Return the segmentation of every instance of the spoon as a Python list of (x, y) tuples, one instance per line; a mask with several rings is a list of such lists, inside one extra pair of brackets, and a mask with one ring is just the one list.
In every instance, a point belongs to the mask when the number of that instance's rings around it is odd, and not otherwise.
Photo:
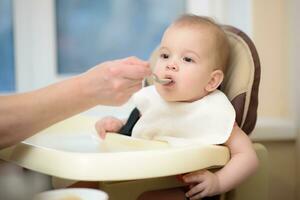
[(152, 78), (155, 82), (165, 85), (163, 84), (167, 84), (171, 82), (173, 80), (169, 79), (160, 79), (156, 74), (152, 73), (151, 78), (152, 76)]

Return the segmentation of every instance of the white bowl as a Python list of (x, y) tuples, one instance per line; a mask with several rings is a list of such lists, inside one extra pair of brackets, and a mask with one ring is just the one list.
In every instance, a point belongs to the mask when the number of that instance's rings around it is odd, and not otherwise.
[(43, 192), (36, 195), (35, 196), (33, 199), (34, 200), (108, 200), (108, 195), (104, 192), (100, 190), (83, 188), (70, 188), (66, 189), (60, 189)]

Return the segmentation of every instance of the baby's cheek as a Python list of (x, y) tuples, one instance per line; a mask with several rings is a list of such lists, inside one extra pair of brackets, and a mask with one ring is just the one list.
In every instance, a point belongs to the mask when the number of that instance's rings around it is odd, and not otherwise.
[(165, 69), (165, 65), (164, 62), (162, 62), (158, 60), (152, 70), (152, 71), (158, 75), (161, 75), (164, 69)]

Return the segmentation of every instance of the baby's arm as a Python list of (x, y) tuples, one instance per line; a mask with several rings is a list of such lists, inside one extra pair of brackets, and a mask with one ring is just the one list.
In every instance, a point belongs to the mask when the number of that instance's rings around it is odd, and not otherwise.
[(104, 139), (107, 132), (117, 132), (123, 135), (131, 136), (133, 128), (140, 117), (141, 116), (139, 111), (136, 107), (135, 109), (133, 109), (128, 118), (129, 119), (122, 120), (112, 117), (106, 117), (96, 122), (95, 127), (100, 137)]
[(125, 123), (121, 120), (114, 117), (105, 117), (96, 122), (95, 127), (97, 131), (101, 138), (105, 138), (107, 132), (119, 132), (119, 131), (122, 127), (124, 124)]
[(214, 173), (207, 170), (202, 170), (184, 175), (182, 178), (184, 182), (190, 184), (190, 190), (185, 194), (192, 199), (197, 199), (201, 197), (210, 196), (218, 194), (224, 193), (234, 188), (244, 181), (248, 177), (254, 173), (258, 166), (258, 160), (249, 137), (237, 126), (234, 126), (233, 130), (229, 139), (225, 144), (230, 149), (231, 158), (227, 164), (223, 168), (218, 171)]
[(238, 126), (234, 126), (231, 136), (225, 144), (229, 148), (231, 157), (230, 161), (220, 170), (216, 174), (219, 181), (220, 193), (226, 192), (234, 188), (240, 184), (256, 171), (258, 167), (258, 159), (252, 143), (248, 136)]

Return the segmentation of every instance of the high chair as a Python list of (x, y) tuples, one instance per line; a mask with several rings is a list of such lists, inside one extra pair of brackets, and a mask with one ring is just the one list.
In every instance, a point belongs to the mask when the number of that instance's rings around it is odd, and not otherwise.
[[(97, 119), (81, 116), (76, 116), (53, 126), (17, 145), (0, 151), (0, 159), (13, 162), (23, 167), (53, 176), (65, 179), (69, 179), (71, 183), (78, 180), (99, 182), (97, 187), (108, 193), (110, 200), (133, 200), (150, 191), (179, 187), (183, 185), (177, 180), (174, 175), (185, 173), (201, 169), (223, 167), (230, 158), (228, 148), (220, 145), (210, 145), (195, 147), (174, 148), (163, 142), (146, 140), (128, 137), (118, 134), (108, 134), (104, 141), (99, 140), (94, 129), (94, 124)], [(258, 96), (258, 89), (260, 78), (260, 62), (254, 45), (248, 36), (240, 30), (230, 26), (223, 26), (230, 40), (231, 52), (230, 63), (223, 83), (220, 88), (228, 97), (236, 110), (236, 123), (249, 135), (255, 126), (257, 114)], [(257, 172), (239, 187), (225, 195), (221, 198), (236, 200), (243, 199), (268, 200), (268, 164), (266, 148), (259, 144), (254, 144), (260, 162), (260, 166)], [(155, 51), (149, 61), (153, 64), (158, 56)], [(59, 178), (55, 185), (59, 187), (65, 186), (59, 183)]]
[[(225, 77), (223, 82), (219, 89), (225, 93), (235, 108), (236, 114), (236, 121), (240, 128), (249, 136), (255, 127), (257, 116), (258, 98), (258, 94), (260, 78), (260, 64), (259, 57), (253, 42), (251, 40), (244, 32), (232, 26), (224, 25), (222, 27), (225, 31), (229, 39), (231, 52), (229, 65), (225, 74)], [(218, 198), (223, 199), (228, 199), (237, 200), (241, 199), (245, 200), (250, 199), (264, 200), (268, 199), (268, 169), (267, 150), (262, 144), (253, 144), (260, 162), (260, 166), (257, 172), (244, 183), (234, 190), (229, 192), (225, 195)], [(122, 183), (114, 183), (102, 185), (102, 189), (106, 186), (108, 191), (117, 199), (121, 198), (123, 194), (116, 192), (121, 190), (134, 191), (139, 191), (140, 196), (145, 192), (152, 190), (172, 188), (178, 187), (181, 185), (172, 177), (160, 179), (152, 179)], [(157, 60), (157, 51), (154, 51), (150, 59), (150, 64), (152, 68)], [(146, 85), (150, 85), (153, 83), (152, 79), (146, 79)], [(133, 184), (135, 188), (135, 190), (129, 187)], [(153, 181), (151, 189), (150, 182)], [(136, 186), (134, 185), (145, 185), (143, 186)]]

